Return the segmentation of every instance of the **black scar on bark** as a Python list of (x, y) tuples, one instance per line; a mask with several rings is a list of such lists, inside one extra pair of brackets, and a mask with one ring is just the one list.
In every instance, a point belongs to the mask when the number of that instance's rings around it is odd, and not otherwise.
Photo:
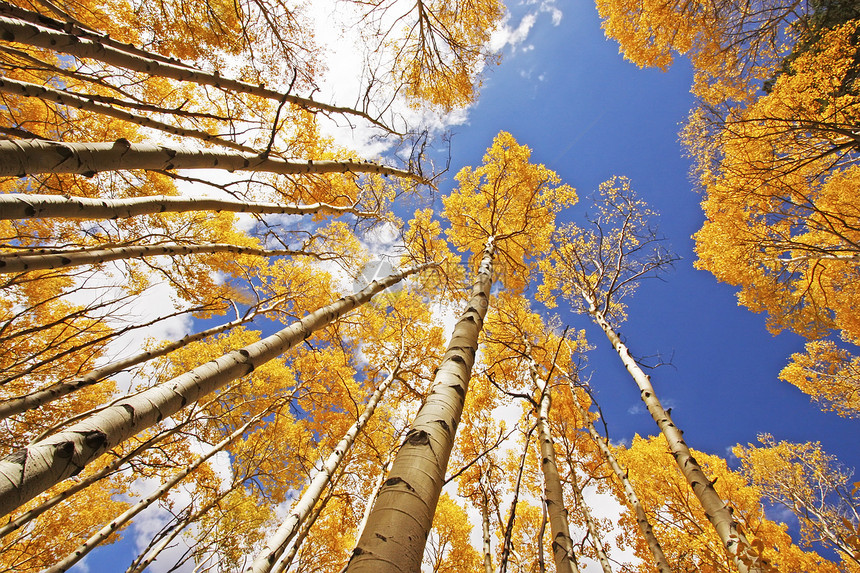
[(422, 430), (411, 430), (407, 436), (406, 441), (409, 445), (418, 446), (428, 445), (430, 441), (428, 433)]
[(84, 442), (86, 446), (94, 450), (100, 449), (107, 441), (107, 435), (103, 432), (99, 430), (93, 430), (81, 434), (84, 436)]
[(66, 459), (71, 458), (75, 451), (75, 447), (73, 441), (68, 441), (57, 444), (55, 454), (59, 458)]
[(406, 481), (399, 477), (394, 477), (387, 479), (384, 483), (384, 485), (389, 487), (397, 485), (403, 484), (404, 487), (410, 491), (415, 491), (413, 487)]

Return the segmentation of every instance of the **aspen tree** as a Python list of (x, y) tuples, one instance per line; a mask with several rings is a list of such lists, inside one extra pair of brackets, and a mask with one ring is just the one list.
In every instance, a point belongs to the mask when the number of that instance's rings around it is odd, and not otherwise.
[(860, 570), (860, 554), (858, 550), (857, 531), (860, 526), (860, 497), (855, 484), (851, 484), (853, 471), (841, 465), (835, 457), (826, 453), (819, 442), (797, 443), (776, 440), (770, 434), (759, 435), (760, 446), (749, 444), (745, 447), (739, 445), (732, 450), (742, 461), (744, 473), (771, 503), (778, 504), (792, 511), (798, 518), (803, 539), (807, 542), (818, 541), (836, 550), (842, 561), (841, 566), (850, 571)]
[(183, 149), (160, 145), (137, 144), (125, 139), (119, 139), (113, 142), (67, 143), (30, 140), (0, 141), (0, 176), (22, 176), (30, 174), (55, 173), (94, 174), (99, 172), (126, 169), (168, 170), (175, 169), (218, 169), (230, 171), (247, 171), (273, 173), (285, 175), (331, 173), (374, 173), (408, 178), (424, 183), (428, 182), (424, 177), (405, 170), (359, 161), (335, 161), (325, 160), (289, 161), (260, 154)]
[[(614, 448), (618, 459), (629, 471), (630, 478), (661, 540), (662, 546), (675, 570), (718, 571), (732, 570), (732, 560), (723, 549), (722, 542), (708, 523), (708, 517), (685, 484), (686, 480), (676, 465), (671, 463), (671, 454), (660, 437), (643, 438), (635, 435), (629, 448), (624, 447)], [(734, 516), (745, 530), (756, 532), (756, 545), (775, 571), (818, 571), (834, 573), (844, 568), (810, 550), (803, 550), (793, 543), (785, 524), (775, 522), (764, 516), (762, 492), (740, 472), (731, 470), (723, 458), (695, 451), (694, 455), (706, 469), (708, 474), (717, 478), (715, 486), (733, 509)], [(626, 529), (635, 529), (631, 519), (620, 523)], [(639, 546), (636, 553), (644, 555), (646, 550)]]
[(762, 571), (766, 564), (752, 547), (713, 485), (694, 458), (681, 433), (659, 401), (648, 376), (642, 370), (609, 321), (609, 317), (623, 318), (623, 297), (632, 293), (639, 279), (651, 276), (670, 264), (675, 258), (661, 248), (659, 238), (644, 220), (652, 213), (635, 197), (626, 178), (615, 177), (601, 185), (594, 228), (583, 231), (571, 224), (560, 231), (557, 240), (560, 247), (553, 252), (552, 262), (544, 262), (545, 282), (541, 287), (545, 300), (552, 302), (550, 292), (557, 291), (578, 311), (587, 315), (601, 328), (640, 391), (640, 396), (665, 438), (674, 458), (738, 569), (741, 573)]
[(588, 411), (583, 407), (578, 395), (577, 390), (573, 385), (570, 376), (560, 366), (556, 365), (568, 379), (570, 383), (569, 387), (572, 400), (584, 422), (587, 430), (593, 441), (598, 447), (618, 480), (621, 484), (627, 501), (634, 511), (637, 525), (643, 538), (648, 546), (657, 568), (660, 573), (671, 573), (672, 569), (667, 561), (659, 542), (653, 532), (653, 528), (628, 477), (627, 473), (619, 464), (608, 443), (608, 439), (598, 433)]
[(189, 474), (208, 461), (211, 457), (220, 452), (228, 445), (261, 419), (263, 415), (257, 415), (251, 419), (244, 425), (219, 443), (214, 445), (195, 461), (170, 479), (161, 484), (156, 491), (128, 509), (91, 537), (72, 554), (63, 559), (50, 568), (45, 572), (56, 573), (63, 572), (76, 563), (110, 535), (119, 527), (130, 521), (133, 517), (148, 507), (156, 500), (167, 492)]
[(245, 571), (256, 573), (261, 573), (269, 571), (285, 550), (287, 545), (296, 534), (299, 527), (319, 500), (324, 490), (344, 460), (357, 436), (362, 430), (385, 392), (399, 374), (400, 360), (398, 359), (388, 375), (379, 385), (370, 397), (357, 421), (350, 428), (323, 464), (322, 468), (314, 477), (300, 498), (293, 507), (289, 516), (272, 536), (267, 541), (265, 548)]
[(384, 571), (411, 571), (419, 568), (463, 408), (478, 345), (478, 338), (488, 308), (495, 256), (508, 264), (504, 279), (506, 287), (515, 290), (524, 288), (527, 278), (526, 273), (535, 263), (530, 258), (549, 247), (543, 240), (549, 239), (557, 210), (575, 200), (573, 189), (559, 183), (557, 175), (541, 165), (529, 164), (529, 148), (517, 144), (510, 134), (501, 132), (485, 156), (483, 165), (476, 169), (465, 168), (457, 174), (459, 190), (445, 199), (445, 211), (452, 225), (451, 240), (462, 251), (469, 250), (480, 263), (465, 311), (455, 326), (448, 348), (436, 374), (430, 394), (419, 411), (396, 458), (346, 570), (352, 573), (363, 570)]
[(234, 351), (211, 363), (199, 367), (165, 385), (154, 387), (40, 442), (18, 451), (0, 462), (0, 475), (4, 476), (0, 491), (0, 512), (5, 514), (45, 489), (78, 471), (102, 453), (140, 431), (161, 420), (228, 382), (251, 371), (256, 366), (281, 354), (305, 338), (315, 330), (323, 327), (352, 309), (368, 301), (372, 296), (405, 278), (426, 268), (417, 267), (403, 271), (380, 281), (375, 281), (361, 291), (318, 310), (281, 331), (247, 347)]
[[(545, 493), (545, 501), (552, 531), (552, 549), (557, 571), (579, 572), (576, 558), (573, 552), (573, 542), (570, 534), (563, 494), (549, 422), (549, 412), (551, 405), (551, 396), (547, 381), (538, 374), (537, 365), (531, 355), (529, 346), (527, 343), (525, 353), (529, 369), (529, 374), (538, 392), (539, 400), (538, 423), (541, 458), (541, 468), (544, 477)], [(576, 500), (581, 503), (581, 496)]]
[(295, 215), (322, 214), (330, 215), (351, 214), (361, 217), (374, 217), (376, 213), (361, 210), (356, 206), (340, 206), (326, 203), (296, 204), (268, 203), (205, 197), (151, 196), (120, 199), (94, 199), (82, 197), (30, 194), (20, 194), (0, 195), (0, 219), (21, 219), (33, 217), (69, 218), (74, 219), (114, 219), (169, 212), (206, 211), (224, 211), (242, 213)]
[(84, 375), (69, 381), (58, 382), (27, 395), (0, 401), (0, 419), (17, 414), (29, 409), (33, 409), (58, 399), (79, 389), (99, 382), (114, 374), (142, 363), (165, 355), (185, 345), (216, 335), (252, 321), (259, 315), (268, 313), (274, 310), (276, 306), (258, 307), (247, 310), (241, 318), (188, 335), (172, 343), (165, 344), (156, 349), (144, 351), (124, 359), (118, 360), (89, 372)]

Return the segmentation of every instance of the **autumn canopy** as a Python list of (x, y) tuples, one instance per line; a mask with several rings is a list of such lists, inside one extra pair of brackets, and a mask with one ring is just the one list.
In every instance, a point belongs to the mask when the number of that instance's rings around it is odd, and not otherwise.
[[(642, 280), (666, 275), (679, 260), (657, 227), (657, 215), (631, 179), (617, 174), (595, 189), (575, 189), (500, 122), (480, 161), (451, 174), (444, 130), (479, 102), (482, 78), (501, 59), (495, 40), (510, 18), (501, 2), (333, 0), (315, 7), (276, 0), (104, 0), (0, 0), (0, 566), (1, 571), (67, 571), (113, 544), (127, 571), (520, 572), (824, 571), (860, 573), (860, 495), (850, 471), (816, 441), (798, 443), (765, 434), (728, 452), (705, 453), (688, 441), (632, 340), (619, 333)], [(623, 57), (642, 67), (668, 68), (680, 56), (693, 65), (696, 105), (681, 133), (702, 199), (704, 223), (695, 235), (696, 266), (737, 289), (740, 305), (765, 314), (771, 332), (790, 331), (808, 339), (772, 376), (788, 382), (833, 416), (860, 418), (860, 12), (851, 1), (723, 3), (596, 0), (606, 36), (617, 42)], [(600, 377), (586, 366), (594, 347), (607, 348), (652, 421), (650, 435), (610, 442), (600, 408)], [(338, 68), (326, 26), (356, 55), (354, 69)]]

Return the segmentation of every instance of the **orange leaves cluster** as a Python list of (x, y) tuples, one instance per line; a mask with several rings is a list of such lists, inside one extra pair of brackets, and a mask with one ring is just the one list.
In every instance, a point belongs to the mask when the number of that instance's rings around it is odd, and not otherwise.
[(836, 411), (840, 416), (855, 418), (860, 416), (860, 359), (829, 340), (818, 340), (808, 342), (805, 347), (805, 352), (792, 354), (791, 361), (780, 373), (780, 379), (792, 384), (808, 395), (825, 410)]
[(563, 207), (576, 203), (576, 193), (570, 186), (561, 184), (558, 175), (541, 164), (530, 164), (531, 150), (526, 146), (518, 144), (509, 133), (499, 132), (484, 157), (483, 165), (474, 169), (465, 167), (457, 175), (458, 188), (442, 201), (445, 207), (443, 215), (452, 223), (447, 238), (461, 252), (472, 252), (470, 268), (475, 268), (488, 239), (495, 240), (499, 273), (507, 289), (518, 292), (525, 288), (531, 272), (536, 269), (536, 257), (550, 250), (556, 215)]
[[(617, 452), (618, 459), (629, 471), (629, 476), (646, 511), (669, 562), (680, 570), (694, 570), (707, 573), (734, 570), (734, 566), (674, 462), (661, 437), (642, 438), (637, 435), (629, 448), (620, 448)], [(763, 556), (775, 571), (818, 571), (835, 573), (840, 570), (837, 565), (810, 551), (803, 551), (793, 543), (786, 532), (787, 526), (772, 521), (765, 517), (761, 504), (762, 491), (750, 483), (743, 474), (731, 470), (723, 459), (717, 456), (696, 452), (695, 457), (715, 482), (714, 486), (720, 495), (733, 510), (733, 514), (754, 546), (763, 552)], [(636, 527), (631, 514), (623, 525), (631, 530)], [(649, 559), (643, 547), (636, 547), (644, 559)], [(643, 564), (640, 571), (652, 570)]]

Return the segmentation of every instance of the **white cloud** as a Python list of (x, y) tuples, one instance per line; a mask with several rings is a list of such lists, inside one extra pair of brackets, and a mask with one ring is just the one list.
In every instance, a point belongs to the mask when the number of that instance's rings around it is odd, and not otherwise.
[(553, 26), (559, 26), (561, 22), (563, 15), (562, 11), (556, 7), (552, 1), (541, 2), (540, 11), (543, 12), (549, 13), (551, 16)]
[(509, 25), (509, 17), (502, 23), (501, 27), (494, 31), (490, 39), (489, 46), (493, 52), (500, 52), (507, 46), (515, 48), (527, 39), (530, 31), (536, 22), (537, 17), (535, 13), (525, 14), (515, 29)]

